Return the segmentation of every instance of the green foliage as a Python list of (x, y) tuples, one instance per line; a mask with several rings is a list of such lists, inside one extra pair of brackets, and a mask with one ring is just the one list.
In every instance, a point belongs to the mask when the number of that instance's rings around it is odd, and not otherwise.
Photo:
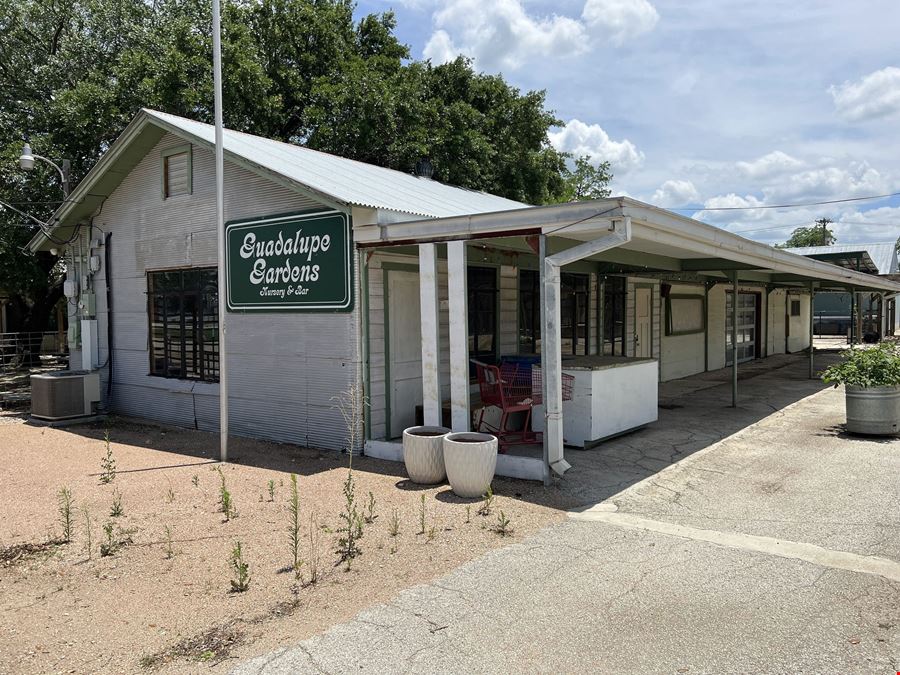
[(220, 467), (216, 467), (220, 477), (219, 500), (220, 510), (223, 514), (226, 522), (237, 516), (237, 514), (233, 498), (227, 487), (225, 475)]
[(389, 522), (389, 533), (391, 537), (397, 537), (400, 532), (400, 520), (398, 510), (395, 508), (393, 508)]
[(62, 538), (63, 542), (68, 543), (72, 540), (73, 526), (73, 496), (71, 490), (65, 486), (58, 491), (58, 510), (62, 532)]
[(884, 342), (872, 347), (851, 348), (842, 352), (842, 361), (829, 367), (822, 375), (823, 381), (836, 387), (842, 384), (861, 387), (877, 387), (900, 386), (900, 347), (893, 343)]
[(503, 537), (510, 535), (513, 531), (510, 525), (510, 519), (505, 514), (503, 510), (501, 509), (498, 514), (497, 521), (493, 527), (493, 531)]
[(425, 534), (426, 530), (426, 516), (425, 501), (426, 499), (425, 494), (421, 494), (420, 497), (419, 520), (419, 529), (418, 534)]
[(84, 547), (88, 557), (88, 559), (92, 559), (92, 555), (93, 551), (92, 547), (93, 539), (93, 524), (91, 515), (86, 503), (82, 508), (85, 526), (85, 540)]
[(106, 452), (104, 456), (101, 460), (101, 467), (100, 482), (104, 484), (109, 484), (116, 478), (116, 462), (112, 453), (109, 428), (104, 431), (104, 440)]
[[(289, 531), (289, 535), (292, 557), (292, 569), (297, 577), (299, 576), (301, 567), (300, 552), (300, 520), (299, 497), (297, 483), (297, 475), (292, 473), (291, 476), (291, 491), (289, 503), (289, 518), (290, 524)], [(270, 485), (274, 486), (274, 482), (270, 480)]]
[(782, 245), (777, 246), (777, 248), (788, 248), (821, 246), (829, 246), (835, 243), (836, 238), (832, 230), (827, 227), (832, 221), (825, 218), (816, 221), (815, 225), (797, 228), (792, 233), (789, 239)]
[(267, 487), (268, 487), (269, 501), (274, 503), (275, 495), (275, 482), (273, 479), (269, 479)]
[[(549, 146), (548, 130), (561, 122), (547, 108), (543, 91), (520, 92), (499, 76), (476, 73), (465, 57), (440, 65), (410, 59), (409, 48), (397, 40), (392, 12), (354, 16), (355, 5), (347, 0), (225, 0), (222, 6), (224, 123), (232, 128), (408, 172), (424, 157), (433, 163), (436, 180), (536, 204), (587, 197), (597, 186), (566, 168), (566, 156)], [(59, 0), (0, 0), (4, 46), (0, 51), (0, 197), (45, 222), (63, 199), (54, 169), (40, 162), (33, 172), (22, 172), (17, 161), (24, 136), (29, 138), (36, 153), (55, 159), (72, 159), (72, 185), (76, 185), (143, 106), (212, 123), (211, 6), (206, 0)], [(36, 231), (34, 224), (10, 210), (0, 210), (0, 287), (14, 294), (23, 313), (39, 312), (45, 324), (51, 306), (61, 295), (57, 284), (64, 269), (53, 256), (22, 254), (20, 249)]]
[(110, 513), (110, 517), (116, 518), (124, 515), (124, 510), (122, 500), (122, 495), (118, 490), (114, 490), (113, 499), (111, 508)]
[(368, 491), (368, 500), (366, 504), (366, 511), (364, 519), (366, 524), (372, 524), (377, 517), (375, 512), (376, 500), (372, 491)]
[(355, 484), (351, 468), (343, 485), (344, 507), (338, 518), (342, 524), (336, 529), (339, 534), (338, 543), (338, 552), (340, 556), (340, 560), (346, 564), (346, 570), (350, 570), (352, 560), (360, 554), (359, 540), (362, 535), (362, 525), (363, 519), (356, 506)]
[(172, 530), (168, 524), (164, 526), (164, 530), (166, 547), (166, 558), (171, 559), (175, 557), (175, 552), (173, 547)]
[(582, 156), (574, 159), (574, 169), (565, 168), (563, 172), (564, 186), (562, 193), (558, 196), (557, 201), (564, 202), (581, 201), (609, 197), (611, 192), (608, 186), (612, 178), (611, 166), (609, 162), (601, 162), (595, 167), (588, 156)]
[(489, 484), (486, 490), (483, 501), (477, 512), (480, 516), (487, 516), (491, 514), (494, 500), (492, 488)]
[(101, 557), (113, 556), (118, 549), (118, 543), (114, 535), (114, 526), (112, 522), (108, 522), (102, 527), (106, 538), (102, 544), (101, 542), (100, 551)]
[(249, 564), (244, 560), (243, 555), (241, 542), (237, 541), (232, 550), (229, 560), (233, 575), (231, 582), (231, 591), (239, 593), (247, 591), (250, 583)]

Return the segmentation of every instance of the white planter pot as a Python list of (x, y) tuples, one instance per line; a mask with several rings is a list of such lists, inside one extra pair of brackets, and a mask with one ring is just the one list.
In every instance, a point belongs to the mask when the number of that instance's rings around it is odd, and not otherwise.
[(448, 480), (454, 493), (463, 498), (480, 498), (485, 494), (494, 477), (497, 459), (498, 442), (496, 437), (488, 434), (470, 432), (448, 433), (443, 439), (443, 451)]
[(403, 430), (403, 456), (407, 472), (411, 481), (418, 484), (434, 484), (443, 482), (446, 476), (442, 444), (443, 438), (450, 430), (444, 427), (424, 426), (417, 426)]
[(846, 409), (847, 421), (846, 428), (848, 432), (856, 434), (873, 435), (895, 435), (900, 433), (900, 387), (868, 387), (846, 386)]

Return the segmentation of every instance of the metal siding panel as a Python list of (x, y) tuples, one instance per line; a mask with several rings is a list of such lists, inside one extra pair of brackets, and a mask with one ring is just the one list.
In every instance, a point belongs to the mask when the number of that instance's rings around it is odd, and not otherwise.
[[(161, 149), (184, 143), (180, 138), (167, 134), (122, 182), (106, 202), (96, 222), (106, 232), (111, 232), (112, 283), (115, 354), (113, 409), (124, 414), (213, 431), (218, 429), (218, 385), (149, 376), (148, 328), (145, 270), (186, 266), (212, 266), (216, 264), (213, 152), (195, 146), (193, 154), (193, 194), (164, 200), (160, 193), (162, 164)], [(340, 314), (283, 314), (229, 315), (229, 371), (232, 377), (230, 423), (233, 434), (306, 444), (311, 416), (317, 427), (316, 437), (322, 447), (341, 447), (345, 432), (333, 413), (307, 409), (308, 391), (313, 390), (320, 406), (330, 407), (329, 398), (358, 378), (358, 322), (356, 312)], [(234, 219), (324, 207), (308, 198), (226, 162), (226, 218)]]

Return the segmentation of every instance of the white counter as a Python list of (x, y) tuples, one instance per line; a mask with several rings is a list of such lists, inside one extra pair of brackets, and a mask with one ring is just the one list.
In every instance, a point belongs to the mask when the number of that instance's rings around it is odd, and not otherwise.
[[(607, 438), (635, 429), (656, 421), (658, 417), (658, 362), (654, 359), (642, 359), (602, 356), (577, 357), (563, 361), (563, 373), (573, 377), (572, 400), (563, 401), (563, 416), (564, 438), (566, 445), (585, 447)], [(531, 425), (535, 431), (544, 431), (544, 405), (534, 405)]]

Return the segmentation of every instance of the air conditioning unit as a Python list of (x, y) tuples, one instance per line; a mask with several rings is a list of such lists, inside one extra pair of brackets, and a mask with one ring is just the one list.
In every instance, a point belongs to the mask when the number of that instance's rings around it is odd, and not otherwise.
[(32, 416), (40, 419), (51, 420), (61, 420), (96, 415), (100, 399), (100, 381), (98, 371), (62, 371), (31, 375), (32, 403)]

